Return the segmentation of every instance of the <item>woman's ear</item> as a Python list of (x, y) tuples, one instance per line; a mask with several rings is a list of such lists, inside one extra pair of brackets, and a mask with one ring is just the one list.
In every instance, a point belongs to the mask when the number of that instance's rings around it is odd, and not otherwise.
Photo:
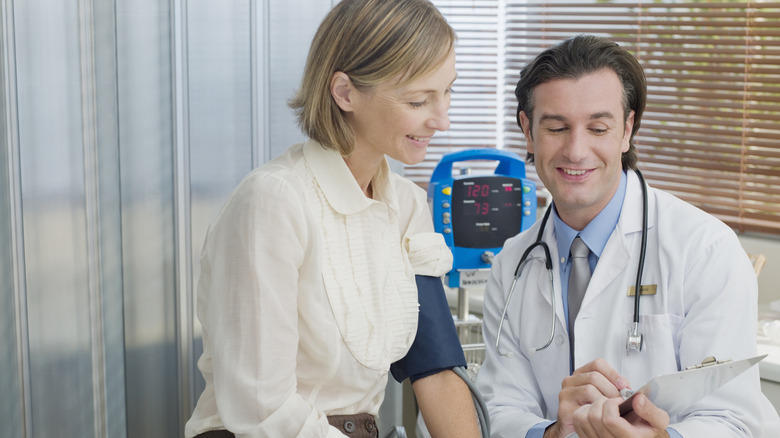
[(338, 71), (332, 74), (330, 85), (330, 91), (334, 100), (341, 110), (348, 112), (353, 111), (353, 93), (354, 88), (349, 77), (345, 72)]

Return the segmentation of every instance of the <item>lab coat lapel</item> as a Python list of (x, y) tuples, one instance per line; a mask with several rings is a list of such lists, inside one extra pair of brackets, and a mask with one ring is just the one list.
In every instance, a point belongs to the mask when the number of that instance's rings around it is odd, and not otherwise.
[[(633, 171), (629, 171), (626, 193), (617, 226), (610, 237), (598, 262), (587, 289), (582, 305), (582, 310), (610, 285), (615, 279), (624, 274), (624, 270), (628, 267), (634, 252), (639, 250), (638, 246), (635, 250), (628, 246), (626, 236), (632, 233), (639, 233), (642, 229), (642, 217), (643, 207), (641, 187), (639, 179)], [(648, 202), (652, 206), (654, 202)], [(654, 216), (649, 214), (650, 219)]]

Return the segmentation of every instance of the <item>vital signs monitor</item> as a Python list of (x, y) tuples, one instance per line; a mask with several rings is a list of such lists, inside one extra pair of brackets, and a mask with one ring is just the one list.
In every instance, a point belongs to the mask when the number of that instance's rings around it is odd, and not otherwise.
[[(501, 250), (505, 240), (530, 227), (537, 217), (536, 184), (526, 178), (525, 163), (517, 154), (491, 148), (480, 148), (467, 150), (445, 155), (434, 170), (428, 188), (428, 200), (431, 205), (435, 231), (442, 234), (454, 257), (453, 268), (447, 275), (447, 284), (450, 288), (472, 286), (460, 275), (464, 272), (490, 268), (493, 256)], [(492, 175), (453, 175), (453, 164), (475, 160), (490, 160), (499, 162)]]

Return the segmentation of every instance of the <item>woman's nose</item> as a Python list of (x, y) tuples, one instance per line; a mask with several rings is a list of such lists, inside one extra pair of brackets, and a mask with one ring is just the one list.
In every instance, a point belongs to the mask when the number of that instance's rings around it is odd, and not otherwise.
[(428, 127), (440, 131), (445, 131), (449, 128), (450, 124), (450, 120), (448, 115), (449, 105), (449, 98), (447, 101), (439, 104), (435, 106), (433, 114), (429, 117), (428, 122)]

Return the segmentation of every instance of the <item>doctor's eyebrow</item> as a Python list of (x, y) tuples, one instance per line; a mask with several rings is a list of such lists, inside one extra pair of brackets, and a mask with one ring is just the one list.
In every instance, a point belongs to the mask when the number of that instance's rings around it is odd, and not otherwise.
[(611, 112), (607, 111), (601, 111), (603, 112), (598, 112), (591, 115), (589, 119), (594, 120), (606, 118), (615, 119), (615, 117)]
[[(552, 121), (567, 122), (568, 118), (562, 115), (554, 114), (544, 114), (540, 116), (539, 122)], [(589, 118), (590, 120), (609, 119), (615, 119), (614, 115), (608, 111), (600, 111), (592, 114)]]
[(555, 121), (565, 121), (567, 120), (564, 116), (552, 114), (544, 114), (540, 116), (539, 122), (542, 122), (550, 120)]

